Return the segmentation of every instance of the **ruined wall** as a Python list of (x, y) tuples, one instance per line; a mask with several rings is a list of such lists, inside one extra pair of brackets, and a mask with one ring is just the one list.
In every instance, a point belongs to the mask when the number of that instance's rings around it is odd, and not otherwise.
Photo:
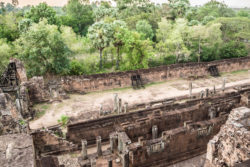
[(82, 138), (87, 139), (89, 144), (94, 144), (96, 136), (101, 136), (104, 141), (109, 139), (109, 134), (117, 129), (121, 129), (125, 131), (133, 142), (140, 136), (144, 136), (146, 138), (151, 138), (151, 129), (153, 125), (157, 125), (160, 132), (181, 126), (187, 121), (191, 120), (195, 122), (196, 121), (201, 121), (209, 119), (209, 111), (214, 109), (215, 116), (219, 116), (222, 112), (229, 112), (232, 108), (236, 107), (240, 104), (241, 94), (240, 92), (232, 92), (230, 93), (224, 94), (214, 97), (203, 99), (199, 99), (189, 100), (185, 103), (167, 104), (156, 107), (146, 109), (142, 109), (137, 111), (124, 114), (108, 116), (106, 117), (94, 120), (90, 120), (85, 122), (73, 123), (68, 125), (67, 139), (79, 145)]
[(25, 124), (21, 124), (20, 121), (22, 118), (21, 114), (16, 107), (16, 104), (15, 104), (13, 99), (9, 94), (1, 92), (2, 91), (0, 88), (0, 135), (9, 134), (11, 134), (25, 132), (27, 131), (27, 128)]
[(62, 138), (55, 135), (52, 131), (48, 130), (38, 130), (36, 131), (31, 133), (32, 137), (33, 137), (35, 149), (38, 155), (56, 154), (60, 153), (72, 151), (76, 147), (73, 143), (69, 142)]
[(249, 109), (245, 107), (241, 107), (241, 108), (234, 109), (230, 114), (226, 124), (221, 127), (220, 132), (209, 141), (207, 151), (207, 158), (212, 166), (219, 167), (224, 165), (225, 166), (230, 166), (228, 167), (234, 166), (238, 163), (244, 162), (245, 161), (250, 160), (250, 152), (249, 148), (250, 140), (250, 109)]
[[(62, 77), (57, 79), (57, 82), (62, 84), (63, 89), (69, 92), (74, 92), (83, 93), (110, 89), (117, 88), (122, 88), (131, 86), (131, 76), (136, 74), (140, 74), (144, 84), (149, 83), (156, 82), (165, 81), (169, 79), (180, 78), (187, 78), (194, 77), (205, 76), (209, 75), (208, 68), (213, 65), (216, 65), (220, 73), (221, 72), (228, 72), (246, 69), (249, 69), (250, 65), (250, 57), (241, 58), (222, 60), (211, 62), (194, 63), (174, 64), (173, 65), (157, 67), (148, 69), (144, 69), (132, 71), (111, 73), (90, 75), (74, 76), (68, 76)], [(49, 81), (55, 79), (55, 77), (46, 79)]]
[(134, 143), (129, 146), (130, 154), (130, 161), (133, 167), (149, 167), (153, 166), (162, 167), (172, 164), (178, 161), (185, 160), (192, 157), (199, 155), (205, 152), (207, 142), (218, 132), (220, 127), (226, 120), (227, 116), (223, 116), (208, 121), (198, 122), (188, 125), (188, 127), (181, 127), (167, 131), (163, 132), (161, 137), (156, 139), (150, 140), (141, 141), (140, 143)]

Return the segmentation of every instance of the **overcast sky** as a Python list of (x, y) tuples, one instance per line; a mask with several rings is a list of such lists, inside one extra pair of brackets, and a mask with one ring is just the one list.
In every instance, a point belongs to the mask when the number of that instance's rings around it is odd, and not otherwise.
[[(41, 2), (47, 2), (49, 5), (54, 6), (64, 6), (67, 2), (69, 0), (19, 0), (19, 6), (32, 5), (36, 5), (40, 3)], [(217, 0), (219, 1), (223, 1), (230, 7), (250, 7), (250, 0)], [(201, 5), (209, 1), (210, 0), (190, 0), (191, 5), (195, 6), (196, 5)], [(160, 3), (167, 2), (167, 0), (151, 0), (158, 3)], [(11, 2), (11, 0), (0, 0), (0, 2)]]

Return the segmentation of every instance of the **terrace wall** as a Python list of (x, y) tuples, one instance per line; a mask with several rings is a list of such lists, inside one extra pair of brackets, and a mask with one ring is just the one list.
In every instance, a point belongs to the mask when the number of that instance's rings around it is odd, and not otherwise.
[[(61, 84), (65, 91), (76, 93), (76, 92), (81, 93), (85, 93), (89, 92), (106, 90), (111, 89), (118, 88), (122, 88), (131, 86), (131, 76), (136, 74), (140, 74), (144, 84), (155, 82), (165, 81), (169, 79), (181, 78), (185, 78), (205, 76), (209, 75), (208, 67), (216, 65), (220, 73), (221, 72), (230, 72), (239, 70), (250, 69), (250, 57), (245, 57), (243, 58), (228, 59), (210, 62), (192, 63), (183, 63), (157, 67), (153, 68), (122, 72), (118, 72), (101, 74), (88, 75), (74, 76), (67, 76), (58, 78), (58, 83), (62, 83)], [(52, 78), (47, 78), (48, 81), (55, 79), (54, 77)]]

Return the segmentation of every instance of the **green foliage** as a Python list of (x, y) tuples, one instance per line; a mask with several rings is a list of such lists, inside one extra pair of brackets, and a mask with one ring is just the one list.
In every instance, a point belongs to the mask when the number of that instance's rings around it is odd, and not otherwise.
[(69, 117), (64, 115), (62, 115), (60, 119), (59, 118), (58, 123), (62, 124), (62, 125), (64, 128), (67, 124), (69, 120)]
[(242, 57), (247, 56), (248, 53), (245, 46), (242, 42), (232, 41), (229, 42), (224, 44), (221, 49), (220, 52), (221, 50), (221, 58), (225, 59), (229, 58)]
[(9, 41), (13, 41), (19, 37), (18, 24), (18, 23), (20, 19), (20, 17), (13, 13), (9, 13), (5, 15), (0, 15), (0, 38), (5, 38)]
[(211, 0), (203, 6), (198, 9), (197, 14), (193, 19), (195, 19), (201, 21), (207, 16), (212, 16), (216, 18), (219, 17), (231, 17), (235, 16), (235, 12), (231, 9), (227, 7), (227, 5), (222, 2), (219, 2), (215, 0)]
[(73, 53), (74, 54), (78, 54), (83, 52), (85, 47), (83, 41), (82, 43), (82, 39), (81, 36), (76, 35), (72, 28), (70, 27), (65, 26), (61, 26), (60, 29), (62, 38), (65, 43), (68, 47)]
[(25, 19), (27, 18), (23, 19), (19, 22), (19, 23), (18, 27), (20, 32), (26, 32), (29, 28), (33, 22), (31, 19)]
[(250, 13), (248, 9), (230, 9), (223, 3), (212, 0), (202, 6), (191, 7), (188, 0), (169, 0), (167, 4), (156, 5), (150, 0), (115, 0), (117, 6), (112, 6), (110, 2), (104, 2), (104, 1), (93, 3), (87, 0), (69, 0), (67, 5), (63, 7), (50, 7), (45, 3), (41, 3), (36, 6), (17, 7), (17, 0), (13, 0), (13, 4), (0, 3), (0, 72), (5, 68), (11, 56), (15, 56), (24, 61), (29, 77), (36, 75), (42, 75), (49, 73), (64, 75), (78, 75), (109, 72), (116, 70), (127, 70), (150, 67), (181, 62), (211, 61), (223, 58), (239, 57), (247, 55), (250, 50)]
[(219, 18), (217, 19), (213, 22), (211, 24), (215, 23), (219, 23), (221, 24), (222, 36), (223, 40), (226, 41), (241, 39), (245, 39), (250, 40), (250, 19), (242, 17), (235, 17), (231, 18)]
[(61, 34), (58, 30), (58, 27), (55, 25), (49, 25), (45, 19), (37, 24), (32, 24), (28, 31), (22, 33), (19, 39), (15, 42), (17, 57), (24, 61), (27, 68), (28, 76), (41, 75), (48, 73), (62, 74), (66, 73), (68, 66), (69, 58), (68, 60), (69, 52), (68, 48), (63, 39)]
[(82, 4), (79, 0), (70, 0), (66, 6), (66, 11), (67, 15), (60, 18), (61, 19), (61, 23), (62, 25), (71, 26), (76, 33), (80, 35), (84, 36), (87, 34), (88, 28), (90, 25), (94, 23), (93, 16), (93, 11), (91, 6), (89, 5)]
[(141, 20), (137, 22), (136, 27), (136, 31), (140, 33), (143, 39), (148, 39), (152, 40), (153, 36), (154, 36), (153, 32), (152, 27), (146, 20)]
[(175, 23), (170, 23), (172, 22), (163, 19), (161, 23), (159, 23), (159, 28), (157, 31), (157, 38), (160, 42), (156, 46), (160, 52), (161, 52), (166, 55), (175, 55), (176, 57), (176, 62), (183, 61), (187, 61), (189, 57), (190, 53), (189, 49), (187, 48), (186, 43), (187, 34), (188, 34), (190, 30), (189, 26), (187, 26), (187, 21), (183, 19), (177, 19)]
[(184, 17), (190, 6), (189, 0), (168, 0), (169, 2), (170, 10), (170, 14), (171, 12), (172, 17), (174, 20), (179, 17)]
[(209, 22), (215, 20), (215, 17), (211, 16), (205, 16), (202, 22), (203, 25), (205, 25)]
[(100, 21), (95, 23), (90, 27), (89, 28), (88, 33), (88, 37), (91, 41), (94, 47), (99, 50), (100, 54), (100, 69), (102, 69), (102, 55), (103, 49), (109, 46), (113, 36), (113, 28), (111, 24)]
[(245, 10), (241, 10), (237, 12), (237, 16), (242, 17), (250, 17), (250, 12)]
[(98, 21), (105, 19), (107, 17), (111, 17), (115, 18), (116, 17), (118, 13), (118, 9), (117, 8), (101, 6), (97, 6), (99, 7), (95, 7), (93, 12), (94, 14), (95, 20)]
[(1, 39), (0, 37), (0, 61), (1, 59), (0, 64), (0, 74), (4, 71), (7, 66), (9, 62), (9, 60), (12, 54), (12, 50), (11, 46), (7, 43), (6, 39)]
[(25, 17), (32, 20), (33, 22), (37, 23), (41, 20), (43, 19), (47, 19), (48, 23), (51, 24), (57, 24), (56, 13), (54, 9), (46, 4), (44, 1), (43, 3), (41, 3), (37, 6), (33, 6), (30, 11), (26, 13)]
[(199, 21), (197, 20), (192, 20), (187, 24), (190, 26), (199, 25)]
[(26, 121), (24, 120), (19, 120), (19, 124), (23, 126), (26, 125)]
[(152, 50), (151, 42), (148, 40), (142, 40), (141, 36), (139, 33), (132, 31), (127, 31), (125, 37), (125, 50), (126, 56), (124, 61), (126, 61), (124, 63), (121, 67), (122, 70), (132, 70), (142, 68), (147, 68), (148, 66), (148, 58), (150, 57)]

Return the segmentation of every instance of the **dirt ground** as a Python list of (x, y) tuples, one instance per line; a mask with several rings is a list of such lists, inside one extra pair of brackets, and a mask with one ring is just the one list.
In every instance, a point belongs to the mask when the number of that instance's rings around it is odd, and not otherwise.
[[(58, 123), (58, 118), (59, 120), (62, 115), (66, 115), (70, 117), (85, 113), (87, 119), (92, 119), (98, 117), (98, 112), (102, 103), (104, 110), (111, 110), (113, 105), (114, 93), (118, 94), (119, 98), (121, 98), (123, 103), (127, 101), (129, 105), (134, 105), (140, 103), (144, 103), (156, 100), (190, 94), (188, 89), (189, 85), (189, 80), (177, 79), (179, 80), (172, 80), (160, 83), (151, 84), (147, 86), (143, 89), (135, 90), (131, 88), (128, 88), (113, 90), (98, 92), (91, 93), (83, 95), (75, 94), (70, 95), (70, 99), (63, 100), (63, 102), (50, 104), (39, 104), (35, 106), (35, 109), (45, 109), (46, 111), (44, 115), (37, 119), (30, 122), (31, 129), (35, 129), (54, 125)], [(207, 88), (212, 89), (215, 84), (217, 90), (222, 87), (223, 78), (226, 78), (226, 87), (231, 86), (242, 84), (250, 83), (250, 69), (245, 71), (240, 71), (229, 73), (222, 74), (221, 77), (212, 77), (204, 78), (193, 81), (193, 93), (197, 93)]]

